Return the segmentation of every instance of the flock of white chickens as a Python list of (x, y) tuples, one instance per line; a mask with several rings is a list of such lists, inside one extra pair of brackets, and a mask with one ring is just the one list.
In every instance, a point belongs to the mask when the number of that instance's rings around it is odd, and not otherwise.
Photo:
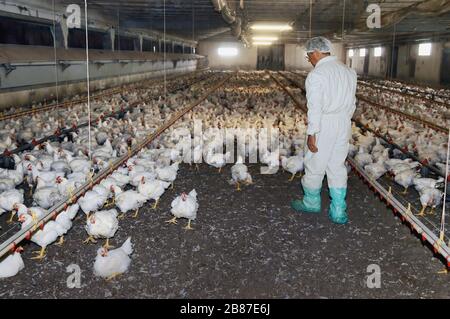
[[(111, 280), (129, 269), (133, 247), (130, 237), (118, 249), (112, 249), (109, 241), (118, 232), (120, 220), (128, 215), (137, 218), (141, 207), (149, 203), (156, 209), (166, 190), (174, 185), (181, 163), (205, 163), (220, 170), (228, 163), (232, 163), (230, 183), (240, 190), (242, 184), (249, 185), (254, 182), (244, 161), (258, 150), (257, 136), (248, 134), (244, 148), (238, 148), (235, 162), (233, 152), (222, 150), (236, 139), (225, 134), (223, 129), (247, 129), (276, 128), (279, 132), (279, 144), (259, 152), (259, 161), (276, 172), (279, 165), (291, 175), (291, 180), (303, 170), (306, 124), (305, 114), (296, 108), (294, 103), (269, 77), (257, 72), (240, 72), (151, 143), (87, 192), (53, 220), (48, 222), (31, 236), (30, 240), (41, 248), (34, 259), (44, 259), (47, 246), (54, 243), (62, 245), (76, 215), (80, 212), (85, 214), (86, 243), (96, 243), (98, 239), (105, 239), (104, 245), (99, 248), (94, 263), (94, 274)], [(10, 213), (10, 222), (18, 221), (23, 228), (33, 225), (56, 204), (66, 199), (72, 199), (76, 189), (93, 179), (93, 172), (109, 168), (118, 157), (127, 153), (137, 142), (155, 131), (176, 111), (187, 105), (192, 98), (193, 87), (168, 95), (165, 101), (161, 99), (148, 102), (119, 118), (104, 118), (92, 127), (91, 153), (88, 147), (88, 130), (84, 126), (63, 141), (47, 143), (30, 151), (14, 156), (16, 166), (14, 170), (0, 169), (0, 213)], [(375, 179), (389, 173), (393, 175), (396, 182), (407, 188), (413, 185), (419, 193), (423, 207), (436, 208), (442, 202), (442, 193), (438, 188), (444, 179), (422, 178), (417, 171), (419, 164), (407, 159), (397, 158), (395, 151), (391, 159), (389, 150), (374, 136), (354, 126), (350, 155)], [(442, 151), (445, 141), (441, 137), (385, 113), (361, 106), (360, 120), (375, 129), (384, 130), (399, 144), (415, 148), (421, 156), (436, 165), (444, 161)], [(58, 126), (51, 112), (37, 113), (30, 119), (21, 119), (1, 124), (0, 140), (4, 141), (0, 148), (11, 148), (12, 144), (49, 134)], [(191, 189), (174, 198), (171, 203), (172, 218), (166, 221), (175, 225), (181, 217), (188, 220), (185, 230), (191, 230), (199, 208), (196, 190)], [(127, 92), (93, 103), (94, 118), (122, 105), (153, 94), (162, 88), (157, 86), (145, 92)], [(20, 247), (0, 263), (0, 278), (16, 275), (24, 266)], [(86, 119), (85, 107), (81, 105), (59, 112), (66, 123)], [(193, 120), (201, 121), (204, 129), (201, 136), (193, 136)], [(203, 85), (194, 86), (196, 96), (208, 90)], [(25, 206), (25, 195), (31, 195), (33, 205)], [(196, 145), (190, 154), (183, 153), (187, 146)], [(30, 194), (24, 194), (23, 184), (29, 184)]]

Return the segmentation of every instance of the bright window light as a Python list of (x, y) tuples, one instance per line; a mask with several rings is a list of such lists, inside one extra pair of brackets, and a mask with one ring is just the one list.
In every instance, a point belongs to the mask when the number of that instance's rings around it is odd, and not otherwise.
[(254, 36), (252, 39), (256, 41), (277, 41), (278, 39), (278, 37), (274, 36)]
[(232, 57), (237, 56), (238, 52), (238, 50), (237, 48), (227, 47), (222, 47), (218, 49), (218, 52), (219, 56), (226, 57)]
[(374, 50), (374, 56), (377, 57), (381, 57), (382, 53), (382, 48), (380, 47), (376, 47)]
[(153, 52), (156, 52), (156, 46), (153, 46)]
[(273, 43), (269, 41), (256, 41), (254, 42), (253, 43), (253, 44), (258, 46), (259, 45), (270, 45)]
[(430, 43), (421, 43), (423, 44), (419, 44), (419, 51), (418, 55), (421, 56), (430, 56), (431, 54), (432, 44)]
[(360, 57), (365, 57), (366, 55), (366, 49), (365, 48), (361, 48), (359, 52), (360, 53)]
[(265, 31), (288, 31), (292, 30), (292, 26), (291, 26), (287, 24), (253, 24), (251, 27), (252, 30)]
[(354, 55), (354, 51), (355, 50), (351, 49), (348, 51), (348, 55), (349, 57), (353, 57)]

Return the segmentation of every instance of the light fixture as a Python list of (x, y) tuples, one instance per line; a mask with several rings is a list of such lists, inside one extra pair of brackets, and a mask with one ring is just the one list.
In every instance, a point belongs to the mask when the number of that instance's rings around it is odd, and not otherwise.
[(275, 36), (254, 36), (252, 39), (255, 41), (277, 41), (279, 38)]
[(270, 45), (273, 43), (269, 41), (256, 41), (252, 43), (257, 46), (260, 45)]
[(382, 48), (380, 47), (375, 47), (374, 52), (374, 56), (377, 57), (381, 57), (382, 53)]
[(432, 44), (430, 43), (421, 43), (420, 45), (419, 43), (419, 48), (418, 55), (421, 56), (430, 56), (431, 54)]
[(288, 24), (274, 24), (260, 23), (256, 23), (258, 24), (253, 24), (251, 27), (252, 30), (261, 31), (288, 31), (292, 30), (292, 26), (291, 26)]
[[(218, 50), (218, 55), (224, 57), (232, 57), (237, 56), (238, 52), (238, 49), (234, 47), (220, 47)], [(194, 52), (195, 54), (195, 51)]]

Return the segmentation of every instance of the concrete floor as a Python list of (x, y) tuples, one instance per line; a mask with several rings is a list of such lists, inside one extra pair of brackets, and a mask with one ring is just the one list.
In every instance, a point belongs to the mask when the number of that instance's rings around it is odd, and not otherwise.
[[(162, 198), (160, 207), (155, 211), (148, 204), (137, 220), (129, 217), (121, 221), (119, 230), (111, 243), (118, 246), (131, 234), (135, 248), (129, 272), (110, 282), (94, 277), (92, 267), (100, 242), (95, 245), (83, 245), (81, 241), (87, 237), (84, 228), (84, 214), (80, 213), (63, 247), (49, 246), (47, 258), (38, 262), (29, 259), (32, 251), (39, 248), (33, 244), (25, 245), (24, 261), (26, 266), (16, 277), (0, 280), (0, 298), (262, 298), (450, 298), (450, 277), (436, 273), (445, 266), (392, 214), (354, 174), (350, 175), (348, 200), (350, 223), (344, 226), (332, 224), (327, 217), (328, 197), (324, 192), (324, 209), (320, 215), (302, 215), (289, 208), (289, 201), (300, 194), (299, 179), (288, 183), (288, 174), (280, 172), (276, 175), (258, 175), (259, 165), (249, 167), (254, 179), (254, 185), (245, 187), (239, 193), (227, 182), (230, 178), (230, 165), (219, 174), (215, 169), (202, 165), (199, 173), (184, 165), (175, 184), (175, 191), (168, 190)], [(198, 219), (192, 224), (194, 231), (184, 231), (185, 220), (180, 220), (178, 226), (164, 223), (171, 218), (169, 210), (171, 200), (182, 191), (188, 192), (193, 188), (197, 189), (199, 202)], [(81, 288), (68, 289), (66, 284), (67, 276), (66, 267), (73, 263), (78, 264), (82, 269)], [(369, 289), (366, 285), (367, 267), (372, 263), (381, 267), (381, 288)]]

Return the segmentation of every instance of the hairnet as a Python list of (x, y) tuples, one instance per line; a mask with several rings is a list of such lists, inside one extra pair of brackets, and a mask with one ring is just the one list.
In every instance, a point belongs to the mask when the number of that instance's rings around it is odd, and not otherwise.
[(320, 36), (312, 38), (306, 42), (305, 47), (306, 52), (308, 53), (316, 51), (316, 50), (323, 53), (330, 53), (331, 51), (331, 43), (327, 38)]

